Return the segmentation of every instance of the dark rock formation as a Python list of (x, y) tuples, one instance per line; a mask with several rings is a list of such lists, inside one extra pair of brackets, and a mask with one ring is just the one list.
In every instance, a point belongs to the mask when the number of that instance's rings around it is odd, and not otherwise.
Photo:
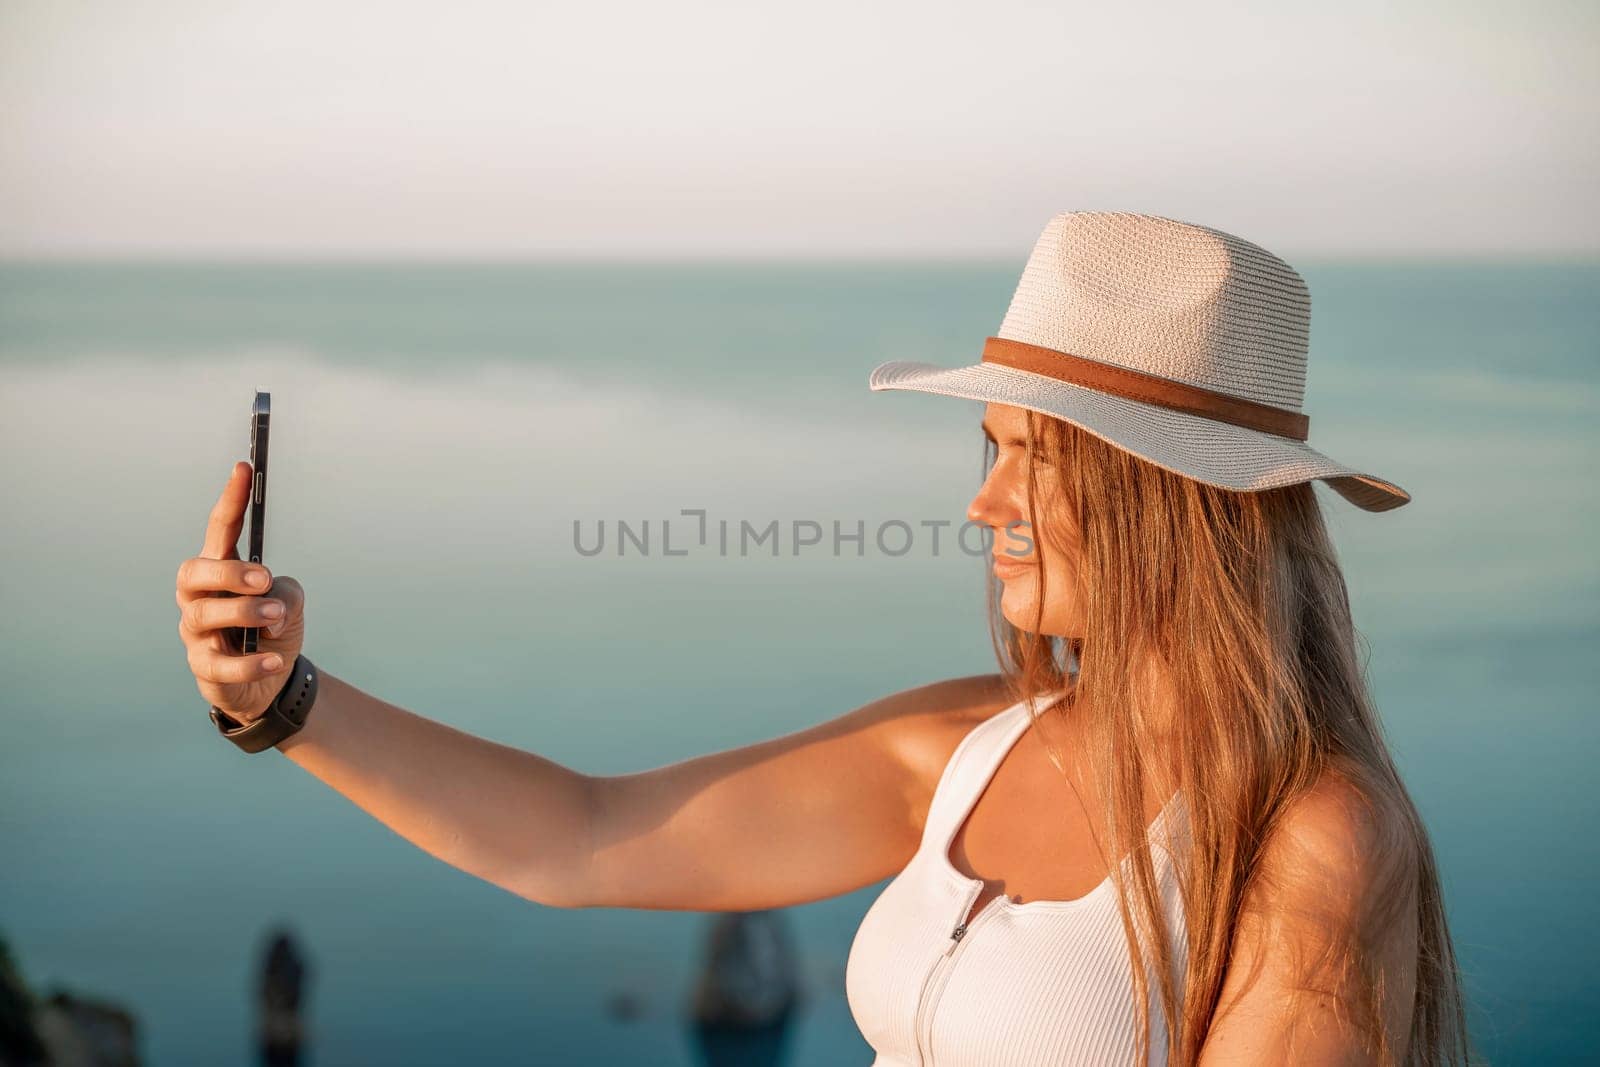
[(139, 1067), (137, 1021), (131, 1013), (115, 1003), (82, 997), (58, 988), (42, 1001), (36, 1001), (13, 961), (5, 941), (0, 938), (0, 1067)]
[(802, 997), (796, 958), (785, 922), (779, 912), (762, 910), (719, 914), (713, 921), (708, 937), (706, 961), (694, 994), (692, 1012), (699, 1049), (707, 1067), (738, 1064), (748, 1066), (781, 1064), (791, 1017)]
[(260, 1014), (258, 1032), (261, 1063), (266, 1067), (295, 1067), (300, 1063), (306, 1036), (302, 1010), (308, 968), (291, 934), (281, 927), (272, 933), (264, 956), (258, 993)]

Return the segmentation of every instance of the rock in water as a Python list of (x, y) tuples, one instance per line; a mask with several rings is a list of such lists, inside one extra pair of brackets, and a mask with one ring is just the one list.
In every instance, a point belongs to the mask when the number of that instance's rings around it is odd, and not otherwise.
[(302, 1017), (302, 1005), (307, 968), (291, 934), (286, 929), (278, 929), (272, 935), (263, 962), (259, 991), (259, 1034), (261, 1061), (267, 1067), (294, 1067), (299, 1063), (305, 1041), (305, 1027)]
[(137, 1024), (132, 1014), (114, 1003), (83, 998), (58, 989), (40, 1004), (36, 1019), (38, 1031), (49, 1051), (48, 1063), (55, 1067), (139, 1067)]
[(766, 1027), (784, 1020), (797, 1003), (800, 995), (796, 960), (783, 917), (772, 910), (720, 913), (713, 921), (709, 935), (706, 961), (697, 985), (693, 1011), (697, 1025), (723, 1027)]
[(42, 1001), (37, 1002), (11, 957), (7, 943), (0, 937), (0, 1066), (16, 1067), (139, 1067), (137, 1020), (129, 1011), (114, 1003), (81, 997), (58, 988)]

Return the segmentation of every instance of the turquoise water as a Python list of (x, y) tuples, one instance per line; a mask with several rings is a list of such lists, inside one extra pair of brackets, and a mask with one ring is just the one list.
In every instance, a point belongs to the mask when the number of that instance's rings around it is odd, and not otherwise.
[[(866, 372), (883, 358), (968, 362), (1002, 317), (1021, 264), (0, 267), (0, 571), (4, 733), (0, 748), (0, 925), (29, 979), (120, 999), (137, 1011), (152, 1064), (217, 1064), (249, 1059), (250, 986), (258, 940), (273, 921), (290, 920), (312, 955), (315, 1062), (697, 1062), (681, 1019), (709, 917), (688, 912), (545, 909), (470, 878), (417, 851), (284, 759), (241, 756), (214, 736), (175, 637), (174, 570), (199, 547), (205, 516), (232, 461), (244, 456), (250, 391), (272, 390), (275, 428), (268, 562), (308, 587), (309, 653), (330, 670), (394, 703), (594, 774), (624, 773), (797, 730), (909, 684), (992, 669), (977, 560), (919, 539), (904, 556), (880, 550), (871, 533), (887, 520), (960, 522), (979, 472), (979, 404), (865, 389)], [(1600, 265), (1308, 264), (1315, 307), (1308, 407), (1319, 449), (1404, 485), (1416, 499), (1401, 511), (1370, 516), (1324, 490), (1393, 747), (1433, 832), (1480, 1045), (1494, 1063), (1581, 1059), (1600, 1039), (1594, 958), (1596, 692), (1600, 573), (1595, 561)], [(791, 1064), (867, 1062), (843, 996), (843, 964), (856, 925), (879, 887), (789, 910), (810, 996), (791, 1036)], [(779, 554), (578, 554), (572, 529), (671, 519), (675, 546), (693, 530), (684, 508), (735, 523), (865, 523), (866, 544)], [(612, 1022), (603, 1005), (617, 991), (644, 997), (641, 1019)]]

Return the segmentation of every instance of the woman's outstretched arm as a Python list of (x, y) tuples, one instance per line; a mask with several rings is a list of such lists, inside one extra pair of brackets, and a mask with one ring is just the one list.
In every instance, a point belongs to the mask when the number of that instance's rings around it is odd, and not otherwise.
[(702, 910), (748, 910), (821, 900), (875, 882), (902, 868), (916, 848), (933, 786), (960, 733), (997, 707), (993, 676), (959, 679), (911, 689), (797, 733), (632, 774), (593, 778), (530, 752), (484, 740), (384, 702), (323, 671), (316, 706), (304, 729), (278, 745), (285, 755), (416, 846), (443, 861), (528, 899), (551, 906)]
[(319, 667), (319, 690), (313, 710), (303, 729), (277, 745), (285, 755), (411, 843), (444, 862), (530, 900), (556, 907), (578, 907), (585, 901), (595, 779), (533, 753), (479, 738), (373, 697)]
[(585, 888), (588, 903), (595, 906), (736, 911), (782, 907), (836, 896), (889, 877), (905, 866), (916, 850), (938, 778), (962, 736), (1008, 703), (998, 674), (946, 680), (902, 691), (801, 731), (760, 743), (702, 756), (641, 773), (597, 779), (593, 790), (592, 851)]
[[(320, 666), (322, 683), (307, 726), (278, 745), (281, 752), (413, 844), (452, 865), (531, 900), (553, 906), (742, 911), (827, 898), (882, 879), (902, 867), (914, 852), (938, 776), (962, 734), (1007, 703), (997, 675), (954, 679), (907, 690), (794, 734), (633, 774), (593, 778), (539, 756), (464, 733), (369, 695)], [(251, 484), (249, 464), (239, 463), (213, 510), (201, 555), (184, 561), (178, 572), (179, 633), (202, 696), (242, 722), (258, 718), (280, 688), (304, 641), (305, 595), (299, 582), (237, 559), (236, 545)], [(229, 628), (261, 626), (260, 652), (243, 655), (225, 637)]]

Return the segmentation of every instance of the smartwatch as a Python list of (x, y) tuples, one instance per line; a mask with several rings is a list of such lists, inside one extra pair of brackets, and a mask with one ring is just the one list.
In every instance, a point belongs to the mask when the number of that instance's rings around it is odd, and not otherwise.
[(318, 673), (311, 661), (302, 654), (297, 656), (290, 677), (273, 701), (258, 718), (248, 723), (241, 723), (215, 705), (211, 705), (210, 716), (222, 736), (247, 753), (258, 753), (273, 747), (302, 728), (308, 717), (317, 693)]

